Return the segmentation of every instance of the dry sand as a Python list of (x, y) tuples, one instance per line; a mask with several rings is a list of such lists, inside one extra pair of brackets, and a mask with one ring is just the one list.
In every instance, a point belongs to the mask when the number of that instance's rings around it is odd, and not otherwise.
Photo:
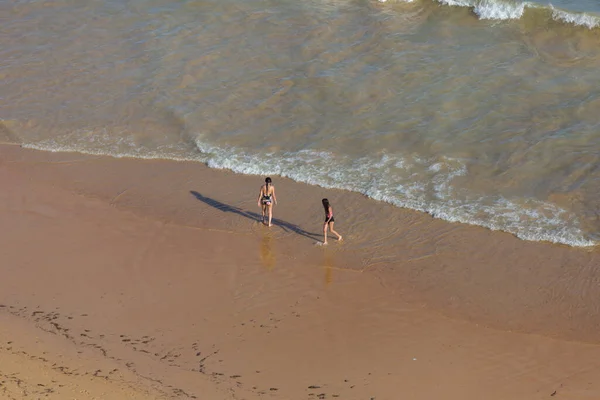
[[(428, 216), (375, 202), (356, 194), (313, 187), (274, 177), (279, 199), (274, 227), (270, 229), (257, 222), (256, 194), (263, 179), (212, 170), (198, 164), (167, 161), (149, 161), (32, 151), (13, 146), (1, 146), (0, 244), (0, 399), (42, 398), (57, 399), (301, 399), (324, 398), (357, 399), (600, 399), (600, 364), (597, 253), (548, 244), (523, 242), (507, 234), (432, 219)], [(338, 229), (346, 241), (317, 247), (322, 211), (318, 201), (325, 196), (333, 201)]]

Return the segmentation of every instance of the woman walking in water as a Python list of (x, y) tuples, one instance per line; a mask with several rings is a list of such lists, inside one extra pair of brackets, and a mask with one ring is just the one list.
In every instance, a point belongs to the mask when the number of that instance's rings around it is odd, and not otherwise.
[(337, 236), (339, 241), (342, 241), (342, 236), (334, 230), (334, 220), (333, 209), (328, 200), (329, 199), (323, 198), (322, 202), (325, 212), (325, 220), (323, 228), (324, 238), (324, 245), (328, 244), (327, 239), (327, 233), (328, 229)]
[(268, 210), (268, 227), (272, 226), (272, 212), (273, 202), (277, 204), (275, 193), (275, 189), (273, 185), (271, 185), (271, 178), (267, 177), (265, 180), (265, 184), (261, 186), (257, 202), (259, 207), (262, 207), (262, 219), (263, 225), (265, 222), (265, 216)]

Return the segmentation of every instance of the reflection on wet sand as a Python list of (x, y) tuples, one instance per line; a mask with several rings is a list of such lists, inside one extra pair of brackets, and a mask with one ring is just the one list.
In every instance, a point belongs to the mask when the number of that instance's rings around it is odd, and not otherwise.
[(332, 283), (333, 279), (333, 270), (335, 267), (335, 260), (334, 255), (330, 252), (326, 250), (324, 253), (324, 259), (323, 266), (325, 273), (325, 285), (328, 285)]
[(266, 269), (270, 271), (274, 269), (276, 260), (273, 252), (272, 241), (272, 236), (270, 232), (265, 232), (261, 241), (260, 254), (261, 261)]

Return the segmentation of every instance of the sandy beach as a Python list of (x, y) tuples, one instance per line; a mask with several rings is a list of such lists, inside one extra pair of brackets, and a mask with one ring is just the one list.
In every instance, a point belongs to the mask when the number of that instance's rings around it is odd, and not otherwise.
[[(509, 234), (434, 219), (426, 215), (376, 202), (355, 193), (324, 189), (273, 177), (279, 200), (272, 229), (259, 224), (256, 197), (263, 177), (238, 175), (189, 162), (123, 159), (68, 153), (48, 153), (0, 145), (0, 215), (2, 219), (0, 299), (0, 398), (5, 399), (314, 399), (547, 399), (597, 399), (600, 395), (600, 347), (596, 329), (600, 321), (598, 251), (522, 241)], [(346, 239), (320, 247), (321, 197), (332, 199), (336, 212), (336, 228)]]

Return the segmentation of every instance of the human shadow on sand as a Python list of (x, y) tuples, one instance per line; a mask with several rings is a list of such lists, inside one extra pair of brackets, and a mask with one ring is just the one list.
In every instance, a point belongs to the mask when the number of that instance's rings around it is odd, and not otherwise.
[[(262, 221), (262, 215), (254, 212), (244, 210), (238, 207), (233, 206), (220, 202), (217, 200), (204, 196), (196, 191), (190, 191), (191, 194), (198, 200), (223, 212), (230, 212), (257, 221)], [(273, 217), (272, 222), (273, 226), (277, 226), (288, 232), (293, 232), (297, 234), (308, 238), (312, 240), (320, 240), (321, 236), (319, 234), (308, 232), (293, 224)]]

